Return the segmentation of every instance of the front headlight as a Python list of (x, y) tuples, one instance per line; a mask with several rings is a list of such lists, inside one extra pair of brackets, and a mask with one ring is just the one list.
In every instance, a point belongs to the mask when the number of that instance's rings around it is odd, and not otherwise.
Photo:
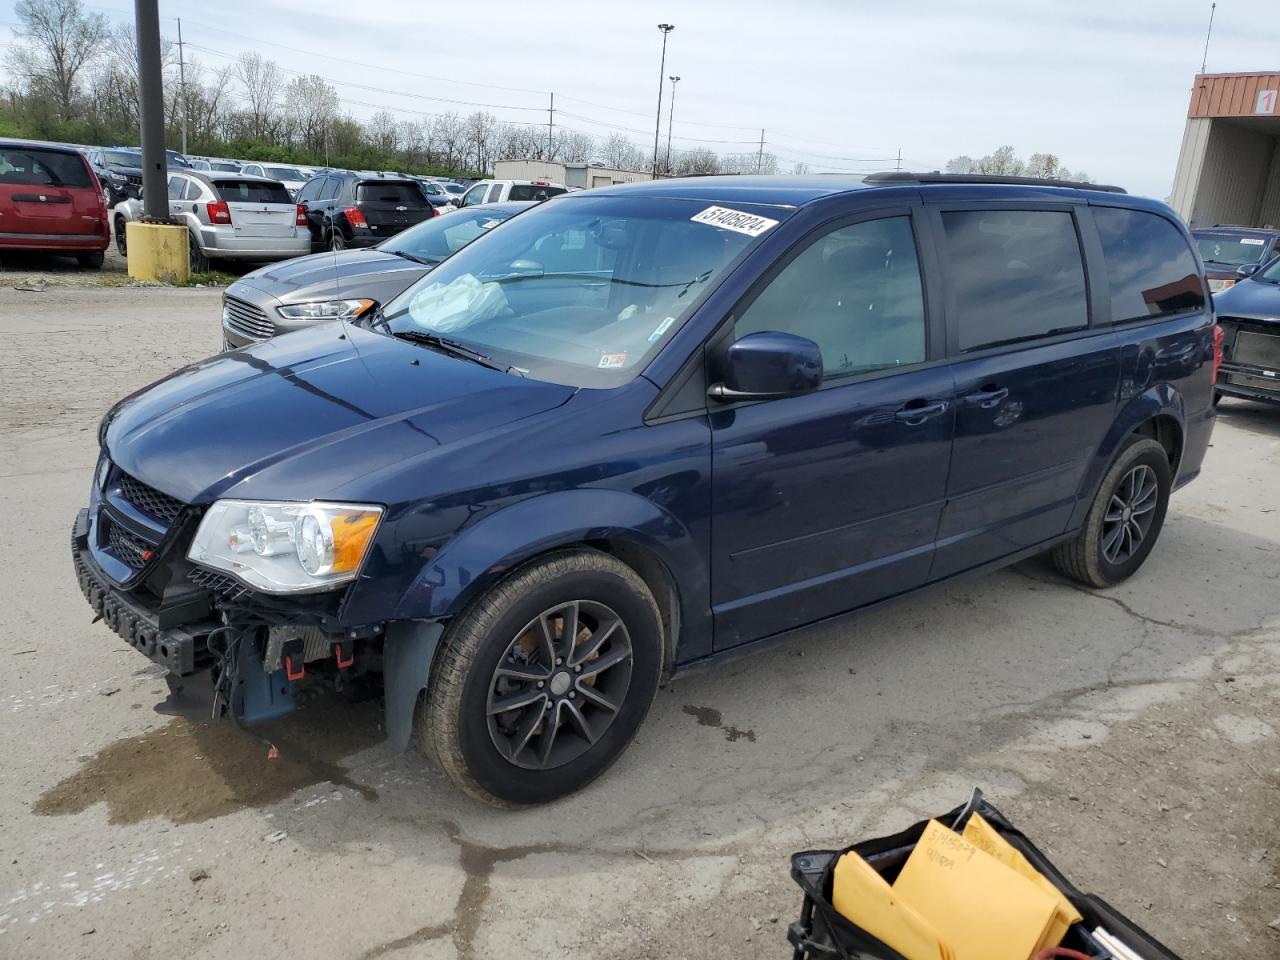
[(317, 301), (283, 305), (276, 308), (281, 316), (290, 320), (324, 321), (341, 319), (348, 320), (359, 317), (375, 305), (375, 301), (368, 299), (344, 299), (340, 300)]
[(323, 590), (354, 579), (370, 546), (383, 511), (381, 506), (314, 502), (302, 503), (219, 500), (206, 512), (187, 555), (189, 560), (234, 574), (248, 585), (267, 593), (291, 593)]

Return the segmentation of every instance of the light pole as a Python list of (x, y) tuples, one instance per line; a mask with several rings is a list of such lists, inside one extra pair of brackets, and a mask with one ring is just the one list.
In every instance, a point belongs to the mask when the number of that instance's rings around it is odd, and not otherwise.
[(661, 23), (657, 25), (663, 35), (661, 62), (660, 63), (659, 86), (657, 106), (657, 114), (655, 122), (655, 136), (652, 169), (652, 175), (656, 179), (658, 175), (658, 149), (660, 132), (661, 101), (664, 82), (665, 66), (665, 53), (668, 34), (676, 28), (673, 24)]
[(671, 159), (671, 153), (672, 131), (676, 85), (682, 77), (675, 75), (667, 77), (671, 82), (671, 102), (669, 110), (669, 118), (668, 139), (665, 164), (668, 175), (672, 174)]

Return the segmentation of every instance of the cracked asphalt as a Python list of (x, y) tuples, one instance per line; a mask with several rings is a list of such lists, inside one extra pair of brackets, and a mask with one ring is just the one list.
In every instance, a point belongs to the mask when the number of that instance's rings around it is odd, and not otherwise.
[(0, 544), (10, 563), (0, 615), (0, 690), (5, 768), (0, 795), (0, 958), (281, 958), (789, 957), (784, 931), (801, 904), (787, 871), (789, 854), (886, 833), (961, 802), (975, 785), (1041, 844), (1079, 885), (1106, 898), (1185, 958), (1280, 957), (1280, 410), (1225, 401), (1202, 477), (1175, 496), (1158, 548), (1136, 579), (1105, 594), (1070, 585), (1039, 560), (807, 631), (781, 647), (676, 681), (661, 692), (637, 742), (610, 773), (577, 797), (516, 814), (485, 809), (458, 795), (414, 753), (396, 754), (381, 743), (377, 705), (337, 706), (321, 699), (270, 732), (281, 758), (228, 726), (207, 726), (154, 713), (165, 687), (156, 671), (91, 617), (72, 576), (66, 534), (90, 482), (98, 416), (118, 397), (214, 349), (218, 341), (218, 291), (52, 287), (39, 294), (0, 289), (0, 377), (7, 388), (0, 412)]

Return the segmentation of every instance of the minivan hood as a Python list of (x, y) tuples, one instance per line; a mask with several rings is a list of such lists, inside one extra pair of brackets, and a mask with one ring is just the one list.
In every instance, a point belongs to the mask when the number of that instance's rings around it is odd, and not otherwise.
[(324, 499), (357, 478), (394, 463), (508, 425), (563, 404), (575, 391), (570, 387), (524, 379), (348, 324), (327, 323), (191, 365), (123, 400), (112, 412), (105, 443), (112, 460), (129, 474), (187, 503), (206, 503), (223, 496), (268, 499)]
[(287, 303), (299, 302), (333, 296), (367, 296), (383, 304), (427, 273), (431, 267), (373, 248), (332, 253), (319, 253), (279, 262), (252, 272), (228, 287), (228, 293), (234, 296), (237, 286), (244, 284)]
[(1241, 316), (1267, 319), (1280, 317), (1280, 284), (1250, 279), (1246, 279), (1215, 295), (1213, 299), (1215, 312), (1221, 316)]

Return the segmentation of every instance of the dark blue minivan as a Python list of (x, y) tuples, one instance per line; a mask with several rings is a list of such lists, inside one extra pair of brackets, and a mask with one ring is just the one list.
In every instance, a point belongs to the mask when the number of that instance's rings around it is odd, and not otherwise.
[(101, 422), (101, 461), (72, 539), (76, 572), (90, 605), (130, 644), (167, 668), (175, 688), (209, 692), (219, 712), (248, 723), (282, 713), (308, 684), (381, 690), (391, 739), (405, 745), (416, 728), (423, 749), (469, 794), (504, 805), (536, 804), (579, 788), (606, 769), (634, 736), (662, 680), (679, 670), (953, 577), (1048, 551), (1069, 577), (1102, 588), (1131, 576), (1155, 545), (1171, 492), (1198, 474), (1214, 422), (1213, 391), (1221, 344), (1201, 267), (1184, 226), (1164, 204), (1074, 183), (886, 173), (861, 179), (734, 177), (660, 181), (567, 194), (513, 218), (461, 251), (372, 315), (297, 332), (190, 366), (118, 403)]

